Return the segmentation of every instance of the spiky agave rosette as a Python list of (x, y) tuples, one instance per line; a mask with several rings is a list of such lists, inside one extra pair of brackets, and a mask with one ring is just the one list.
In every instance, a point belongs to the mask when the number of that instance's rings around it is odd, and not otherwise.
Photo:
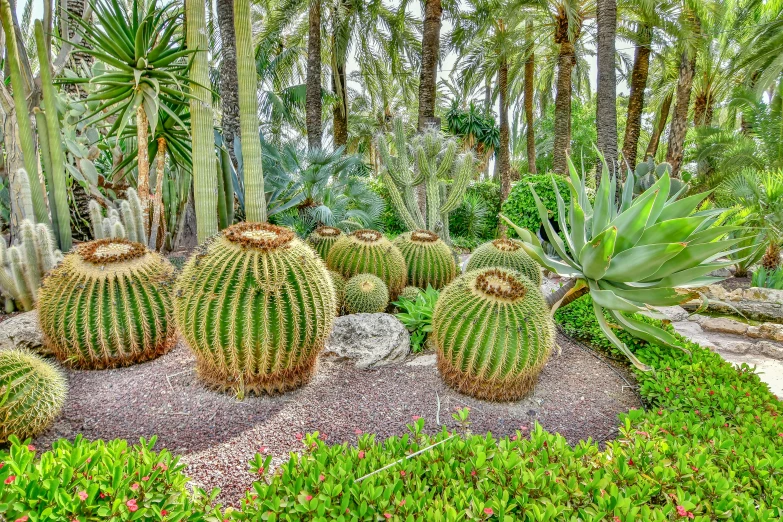
[(61, 362), (84, 369), (102, 369), (124, 366), (149, 360), (167, 352), (176, 341), (176, 331), (171, 297), (175, 275), (174, 266), (160, 255), (147, 249), (144, 245), (119, 238), (95, 240), (81, 245), (65, 257), (59, 265), (49, 272), (38, 295), (39, 318), (47, 345)]
[(436, 348), (438, 368), (445, 382), (460, 392), (482, 399), (502, 401), (520, 399), (532, 389), (553, 348), (555, 336), (554, 325), (540, 289), (517, 271), (504, 268), (486, 268), (465, 273), (457, 278), (441, 292), (433, 314), (431, 339)]
[(332, 248), (327, 258), (327, 263), (330, 269), (337, 271), (347, 278), (364, 273), (369, 273), (377, 276), (386, 284), (391, 300), (395, 299), (406, 285), (407, 275), (407, 269), (405, 260), (398, 248), (379, 232), (374, 230), (362, 229), (340, 238)]
[(319, 226), (307, 237), (307, 243), (320, 255), (322, 259), (326, 260), (331, 247), (344, 235), (340, 229), (334, 227), (324, 226)]
[(541, 268), (524, 250), (520, 241), (505, 238), (501, 238), (480, 245), (472, 254), (466, 266), (466, 271), (490, 267), (504, 267), (519, 271), (539, 287), (542, 281)]
[(242, 397), (246, 393), (279, 393), (296, 388), (309, 381), (315, 370), (317, 357), (329, 335), (336, 311), (335, 291), (326, 267), (314, 250), (299, 240), (291, 230), (269, 224), (241, 223), (229, 227), (198, 248), (186, 264), (178, 280), (175, 301), (176, 316), (180, 330), (196, 357), (198, 373), (207, 384), (222, 390), (232, 390)]
[(361, 313), (376, 313), (383, 312), (387, 307), (389, 300), (389, 296), (387, 288), (384, 282), (379, 278), (371, 274), (360, 274), (348, 280), (345, 287), (344, 308), (346, 312), (350, 314)]
[(457, 267), (450, 248), (435, 233), (425, 230), (418, 230), (401, 234), (392, 242), (401, 252), (407, 264), (407, 272), (408, 284), (422, 288), (430, 286), (438, 290), (452, 281), (457, 276)]
[(49, 427), (61, 411), (67, 396), (67, 384), (64, 376), (54, 365), (41, 357), (25, 350), (14, 349), (0, 352), (0, 443), (6, 442), (12, 433), (22, 440), (39, 434)]

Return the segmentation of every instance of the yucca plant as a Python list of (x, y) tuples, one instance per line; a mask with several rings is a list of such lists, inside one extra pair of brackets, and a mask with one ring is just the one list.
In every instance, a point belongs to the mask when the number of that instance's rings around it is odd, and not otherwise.
[(437, 291), (452, 281), (457, 275), (457, 266), (451, 250), (436, 233), (425, 230), (417, 230), (412, 232), (402, 233), (392, 242), (401, 252), (407, 264), (407, 271), (408, 283), (416, 287), (425, 288), (430, 285)]
[(345, 285), (344, 308), (347, 314), (366, 313), (376, 313), (383, 312), (387, 307), (389, 300), (389, 295), (387, 287), (381, 279), (371, 274), (359, 274), (349, 279)]
[(680, 199), (670, 195), (671, 180), (666, 172), (648, 189), (634, 198), (634, 175), (629, 170), (618, 205), (615, 200), (617, 184), (604, 163), (594, 205), (589, 200), (584, 180), (569, 159), (570, 176), (568, 180), (571, 196), (568, 208), (557, 188), (558, 225), (565, 238), (561, 239), (547, 217), (547, 210), (534, 190), (533, 195), (548, 237), (559, 259), (546, 255), (535, 233), (517, 226), (505, 217), (501, 216), (519, 234), (526, 252), (543, 267), (571, 280), (546, 299), (553, 309), (568, 302), (585, 291), (589, 291), (598, 323), (608, 339), (640, 369), (649, 370), (615, 335), (605, 318), (605, 311), (622, 328), (641, 339), (678, 349), (679, 345), (672, 334), (628, 315), (641, 312), (655, 314), (653, 307), (676, 305), (694, 298), (697, 294), (676, 288), (700, 287), (722, 279), (706, 275), (714, 270), (731, 265), (734, 261), (716, 261), (741, 249), (735, 248), (742, 238), (723, 239), (741, 227), (715, 225), (724, 209), (696, 210), (709, 193), (701, 193)]
[(466, 271), (491, 267), (503, 267), (513, 269), (518, 271), (530, 279), (535, 285), (540, 286), (542, 281), (541, 269), (538, 264), (525, 252), (520, 241), (504, 238), (481, 244), (472, 254), (466, 266)]

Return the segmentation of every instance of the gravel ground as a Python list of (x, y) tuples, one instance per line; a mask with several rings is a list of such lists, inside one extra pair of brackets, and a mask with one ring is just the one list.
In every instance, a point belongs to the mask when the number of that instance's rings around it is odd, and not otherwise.
[(738, 288), (749, 288), (751, 285), (751, 277), (733, 277), (733, 276), (725, 279), (717, 284), (723, 287), (728, 291), (732, 291)]
[(126, 368), (101, 371), (66, 370), (71, 392), (60, 420), (34, 442), (40, 448), (48, 448), (57, 438), (71, 439), (80, 433), (90, 439), (158, 437), (158, 446), (182, 455), (196, 484), (206, 488), (221, 487), (221, 501), (235, 505), (253, 480), (246, 463), (261, 446), (265, 446), (276, 464), (301, 447), (296, 434), (319, 431), (329, 443), (355, 442), (357, 429), (378, 434), (379, 438), (403, 434), (413, 415), (426, 418), (431, 431), (437, 431), (438, 397), (440, 401), (440, 422), (454, 427), (451, 414), (456, 407), (470, 406), (473, 433), (493, 432), (497, 437), (512, 434), (522, 426), (529, 427), (537, 420), (550, 431), (562, 433), (572, 444), (589, 437), (601, 443), (616, 436), (617, 414), (640, 406), (631, 377), (593, 353), (560, 336), (561, 355), (554, 354), (543, 372), (534, 394), (517, 403), (489, 403), (462, 396), (446, 387), (438, 377), (433, 354), (411, 358), (405, 363), (371, 371), (357, 369), (350, 362), (324, 358), (313, 382), (295, 392), (275, 397), (250, 397), (243, 401), (203, 388), (193, 369), (193, 357), (183, 344), (157, 360)]

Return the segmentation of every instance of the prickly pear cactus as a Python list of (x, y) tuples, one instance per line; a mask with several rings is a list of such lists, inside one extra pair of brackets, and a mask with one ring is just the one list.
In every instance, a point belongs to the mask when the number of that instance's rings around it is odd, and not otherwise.
[(195, 354), (198, 373), (207, 384), (222, 390), (232, 390), (242, 397), (247, 393), (278, 393), (293, 389), (309, 381), (316, 367), (316, 360), (330, 332), (337, 305), (334, 288), (326, 267), (314, 250), (298, 239), (291, 230), (274, 225), (244, 222), (228, 227), (201, 246), (185, 265), (176, 285), (175, 310), (180, 331)]
[(468, 272), (457, 278), (441, 292), (433, 314), (431, 340), (436, 348), (438, 368), (445, 382), (460, 392), (482, 399), (503, 401), (520, 399), (533, 388), (554, 345), (555, 333), (553, 322), (541, 291), (518, 272), (504, 268), (486, 268)]
[(497, 267), (502, 267), (517, 270), (527, 277), (537, 286), (541, 285), (542, 279), (541, 270), (539, 266), (524, 250), (520, 241), (511, 239), (501, 238), (481, 245), (473, 252), (466, 266), (466, 271), (476, 270), (480, 268)]
[(338, 228), (326, 226), (322, 226), (317, 228), (308, 236), (307, 241), (309, 245), (315, 249), (315, 250), (325, 261), (331, 248), (343, 235), (342, 231)]
[(85, 369), (101, 369), (125, 366), (149, 360), (167, 352), (176, 342), (175, 324), (173, 314), (172, 294), (175, 272), (173, 265), (157, 253), (149, 251), (144, 245), (119, 238), (95, 240), (81, 245), (65, 257), (57, 267), (49, 272), (38, 294), (39, 317), (46, 344), (62, 363)]
[(379, 278), (371, 274), (360, 274), (350, 278), (346, 284), (344, 306), (346, 313), (350, 314), (361, 313), (376, 313), (383, 312), (387, 307), (389, 300), (389, 296), (387, 288), (383, 281)]
[(396, 238), (393, 243), (400, 250), (407, 264), (407, 272), (408, 284), (425, 289), (429, 285), (438, 290), (452, 281), (457, 276), (457, 267), (450, 248), (435, 233), (425, 230), (418, 230), (402, 234)]

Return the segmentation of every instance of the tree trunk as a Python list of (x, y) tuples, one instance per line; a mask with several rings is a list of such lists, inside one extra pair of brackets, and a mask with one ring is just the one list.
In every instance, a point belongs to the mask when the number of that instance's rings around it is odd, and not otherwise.
[[(65, 2), (68, 19), (67, 24), (68, 41), (72, 41), (76, 33), (79, 24), (76, 19), (81, 19), (84, 15), (87, 4), (87, 0), (68, 0)], [(87, 68), (91, 68), (94, 62), (93, 56), (77, 49), (72, 49), (69, 56), (68, 63), (68, 68), (79, 74), (82, 69)], [(63, 86), (64, 90), (71, 94), (78, 95), (79, 98), (83, 99), (87, 97), (89, 93), (78, 84), (69, 84)], [(88, 42), (82, 41), (80, 45), (89, 46)], [(52, 0), (58, 4), (63, 0)]]
[[(492, 95), (491, 82), (491, 78), (488, 74), (485, 79), (484, 94), (484, 109), (485, 115), (489, 116), (492, 110), (491, 103)], [(492, 152), (488, 151), (485, 154), (483, 169), (485, 179), (489, 178), (490, 167), (489, 163), (492, 156)]]
[(567, 157), (570, 152), (571, 130), (571, 83), (572, 69), (576, 62), (574, 45), (567, 40), (560, 43), (558, 66), (555, 108), (554, 137), (553, 156), (553, 171), (564, 176), (567, 172)]
[(138, 195), (142, 206), (144, 227), (148, 238), (150, 229), (150, 211), (149, 200), (150, 196), (149, 177), (149, 154), (148, 150), (149, 124), (147, 116), (143, 105), (139, 105), (136, 115), (137, 131), (137, 142), (138, 150), (137, 154), (138, 164), (137, 189)]
[[(152, 223), (150, 229), (148, 247), (153, 250), (157, 250), (158, 236), (158, 230), (162, 220), (165, 224), (163, 217), (163, 206), (162, 202), (163, 184), (165, 173), (166, 150), (167, 144), (165, 138), (160, 137), (156, 140), (158, 145), (156, 159), (156, 188), (153, 201), (153, 212)], [(165, 238), (165, 233), (160, 235)]]
[(529, 173), (533, 174), (537, 174), (536, 162), (535, 139), (533, 103), (534, 89), (534, 74), (535, 56), (532, 49), (533, 41), (533, 29), (532, 22), (526, 22), (526, 43), (529, 49), (524, 68), (524, 106), (526, 122), (526, 138), (528, 169)]
[[(617, 166), (617, 132), (615, 42), (617, 19), (617, 7), (616, 0), (597, 0), (597, 108), (596, 115), (597, 147), (610, 169), (610, 173), (615, 173)], [(597, 175), (601, 169), (597, 168)]]
[(687, 130), (689, 109), (693, 80), (695, 69), (696, 53), (686, 51), (682, 52), (677, 89), (677, 97), (673, 114), (669, 135), (667, 154), (667, 161), (672, 167), (672, 177), (678, 177), (682, 162), (684, 150), (684, 142)]
[(308, 145), (310, 149), (320, 149), (322, 145), (322, 107), (321, 84), (321, 0), (310, 0), (309, 15), (308, 52), (307, 63), (306, 96), (306, 124), (308, 139)]
[(668, 93), (662, 102), (659, 114), (651, 137), (643, 159), (645, 160), (650, 157), (655, 157), (660, 143), (660, 139), (667, 122), (673, 97), (671, 93)]
[(500, 129), (499, 148), (497, 155), (497, 160), (499, 167), (499, 175), (501, 182), (501, 202), (506, 200), (510, 192), (511, 186), (509, 148), (508, 94), (508, 76), (509, 66), (506, 58), (502, 56), (498, 74), (499, 110)]
[(631, 76), (626, 125), (622, 153), (623, 159), (628, 165), (632, 170), (637, 162), (637, 153), (640, 134), (642, 115), (644, 108), (644, 95), (648, 77), (652, 32), (651, 28), (645, 26), (640, 29), (638, 36), (641, 42), (636, 45), (632, 72)]
[(347, 119), (348, 103), (346, 80), (346, 65), (344, 56), (339, 56), (336, 65), (335, 72), (332, 76), (332, 82), (333, 90), (339, 101), (334, 107), (333, 112), (334, 142), (335, 147), (342, 147), (346, 145), (348, 140), (348, 123)]
[(240, 132), (238, 90), (236, 42), (234, 23), (234, 0), (217, 0), (217, 12), (221, 41), (220, 88), (222, 115), (222, 127), (224, 144), (235, 167), (237, 163), (234, 147), (235, 138)]
[(439, 61), (440, 41), (440, 36), (442, 20), (442, 10), (441, 0), (426, 0), (425, 5), (422, 45), (422, 55), (419, 91), (419, 100), (417, 129), (420, 133), (432, 122), (435, 113), (436, 97), (437, 70)]

